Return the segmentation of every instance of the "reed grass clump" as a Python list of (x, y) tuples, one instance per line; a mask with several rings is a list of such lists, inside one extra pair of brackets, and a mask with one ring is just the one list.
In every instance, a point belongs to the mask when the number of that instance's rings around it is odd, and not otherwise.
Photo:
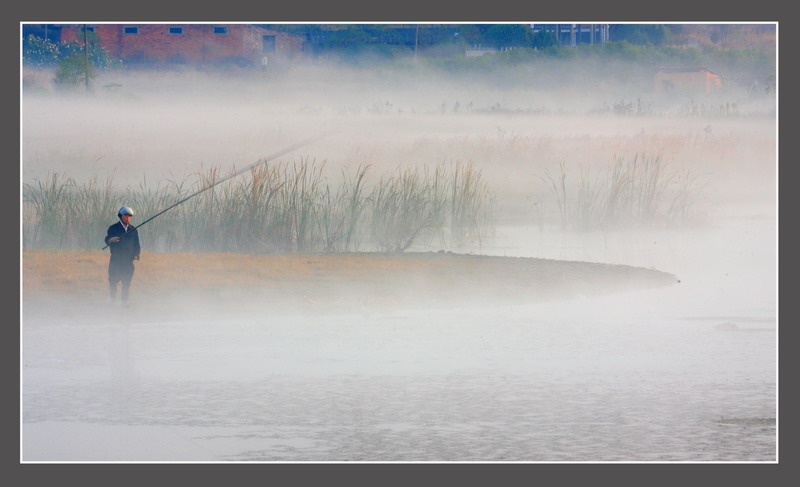
[(661, 154), (636, 153), (631, 157), (620, 156), (604, 170), (593, 173), (589, 167), (578, 165), (578, 180), (573, 182), (565, 163), (560, 163), (556, 172), (545, 168), (539, 178), (545, 184), (557, 210), (559, 223), (564, 228), (582, 229), (603, 228), (618, 228), (660, 225), (672, 225), (689, 223), (695, 216), (696, 205), (705, 185), (699, 176), (686, 169), (679, 171), (671, 170), (665, 163)]
[(493, 194), (472, 164), (453, 163), (421, 168), (400, 167), (391, 173), (370, 179), (371, 165), (360, 165), (353, 171), (344, 168), (337, 183), (331, 183), (325, 171), (325, 164), (307, 158), (292, 162), (256, 165), (246, 174), (214, 185), (225, 177), (219, 168), (208, 168), (181, 179), (171, 178), (153, 185), (144, 178), (135, 185), (116, 189), (111, 177), (101, 181), (96, 178), (82, 184), (60, 173), (51, 173), (42, 181), (23, 185), (23, 246), (28, 249), (57, 248), (83, 249), (101, 247), (107, 226), (115, 222), (113, 216), (121, 205), (135, 207), (140, 222), (203, 188), (210, 188), (148, 223), (140, 236), (150, 249), (158, 251), (290, 252), (403, 251), (416, 244), (436, 244), (442, 247), (480, 242), (491, 234)]

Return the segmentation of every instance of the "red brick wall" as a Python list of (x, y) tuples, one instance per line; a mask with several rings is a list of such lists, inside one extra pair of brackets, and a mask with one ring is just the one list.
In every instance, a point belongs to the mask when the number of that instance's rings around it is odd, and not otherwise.
[(252, 40), (252, 44), (254, 49), (253, 54), (260, 57), (265, 54), (269, 57), (270, 53), (263, 53), (263, 36), (275, 36), (276, 51), (271, 55), (276, 55), (286, 57), (290, 57), (301, 53), (303, 48), (304, 39), (284, 33), (258, 28), (256, 28), (248, 33)]
[[(101, 45), (112, 56), (129, 61), (180, 62), (201, 64), (218, 62), (237, 57), (246, 58), (257, 63), (263, 55), (263, 36), (276, 36), (276, 53), (271, 55), (289, 56), (301, 53), (304, 40), (301, 38), (244, 24), (98, 24), (93, 26)], [(82, 41), (83, 36), (79, 26), (65, 26), (62, 30), (62, 42)], [(124, 27), (138, 27), (138, 34), (124, 34)], [(183, 34), (169, 34), (169, 27), (183, 27)], [(227, 27), (227, 34), (214, 34), (214, 27)]]

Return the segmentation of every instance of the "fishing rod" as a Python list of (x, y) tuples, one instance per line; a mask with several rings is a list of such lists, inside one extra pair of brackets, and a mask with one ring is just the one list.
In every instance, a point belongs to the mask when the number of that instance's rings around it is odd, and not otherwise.
[[(121, 239), (131, 233), (135, 233), (144, 225), (170, 210), (178, 206), (192, 198), (230, 179), (251, 170), (257, 166), (305, 146), (328, 135), (331, 132), (328, 132), (304, 139), (290, 146), (272, 154), (231, 174), (208, 186), (184, 198), (152, 216), (137, 226), (135, 226), (135, 231), (123, 234), (119, 238)], [(107, 244), (100, 250), (104, 250), (110, 246)]]

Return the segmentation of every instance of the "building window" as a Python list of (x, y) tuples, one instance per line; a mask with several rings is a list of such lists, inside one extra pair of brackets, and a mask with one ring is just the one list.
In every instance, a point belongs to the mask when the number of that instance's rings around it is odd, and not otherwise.
[(138, 27), (124, 27), (124, 33), (127, 34), (138, 34)]
[(228, 32), (228, 27), (220, 26), (217, 26), (213, 27), (213, 33), (216, 34), (227, 34)]
[(95, 31), (95, 27), (91, 26), (87, 26), (86, 29), (89, 32), (93, 32)]
[(181, 27), (169, 27), (169, 33), (172, 34), (183, 34), (183, 28)]

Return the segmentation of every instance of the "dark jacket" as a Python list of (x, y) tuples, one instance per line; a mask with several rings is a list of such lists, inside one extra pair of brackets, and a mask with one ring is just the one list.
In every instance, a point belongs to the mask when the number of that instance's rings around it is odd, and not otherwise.
[[(109, 227), (105, 238), (105, 242), (110, 248), (112, 259), (117, 259), (132, 260), (140, 255), (140, 244), (137, 230), (134, 226), (129, 224), (127, 234), (121, 222), (117, 223)], [(109, 239), (116, 236), (121, 238), (120, 242), (109, 243)]]

